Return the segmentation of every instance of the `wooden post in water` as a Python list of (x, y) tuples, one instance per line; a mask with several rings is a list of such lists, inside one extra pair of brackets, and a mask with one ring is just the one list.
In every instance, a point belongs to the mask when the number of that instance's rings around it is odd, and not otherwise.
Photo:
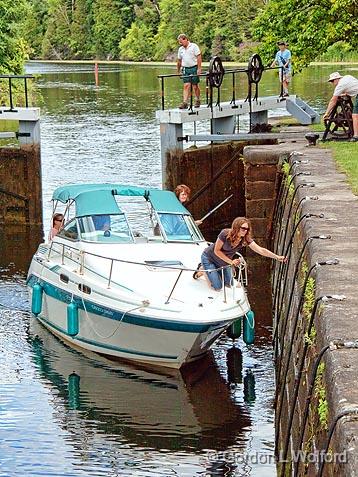
[(98, 64), (99, 63), (95, 62), (94, 70), (95, 78), (95, 85), (98, 86), (99, 86), (99, 71)]

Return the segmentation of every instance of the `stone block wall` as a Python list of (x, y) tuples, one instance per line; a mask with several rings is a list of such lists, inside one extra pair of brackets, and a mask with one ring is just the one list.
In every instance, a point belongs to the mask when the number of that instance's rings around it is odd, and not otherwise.
[(271, 241), (272, 231), (272, 221), (276, 198), (281, 178), (280, 165), (288, 154), (280, 152), (278, 154), (273, 146), (246, 146), (243, 151), (244, 163), (245, 187), (245, 200), (246, 216), (251, 219), (255, 239), (261, 245), (265, 247), (269, 247)]
[[(277, 390), (275, 402), (276, 418), (276, 452), (279, 476), (334, 476), (351, 477), (358, 476), (358, 323), (357, 318), (358, 300), (357, 295), (358, 269), (357, 253), (358, 247), (358, 200), (347, 186), (345, 176), (338, 172), (328, 149), (305, 148), (305, 144), (297, 142), (290, 144), (245, 147), (243, 154), (244, 207), (242, 213), (252, 220), (254, 238), (260, 244), (281, 253), (288, 250), (289, 262), (273, 269), (274, 340)], [(214, 147), (207, 149), (216, 153), (212, 156), (195, 151), (180, 164), (173, 161), (173, 169), (178, 168), (172, 176), (185, 182), (186, 170), (178, 167), (186, 164), (195, 184), (201, 187), (201, 178), (210, 176), (218, 167), (217, 160), (224, 149)], [(292, 182), (293, 191), (289, 194), (285, 210), (277, 223), (272, 223), (282, 176), (281, 163), (303, 155), (308, 164), (298, 163), (293, 172), (311, 173), (309, 182), (314, 184), (314, 189), (308, 187), (304, 175), (297, 175)], [(304, 295), (303, 284), (312, 266), (311, 297)], [(336, 257), (340, 260), (336, 265), (315, 265)], [(267, 270), (259, 269), (263, 273), (269, 273), (272, 261), (266, 260)], [(346, 296), (344, 302), (323, 296)], [(250, 269), (255, 268), (255, 256), (250, 256)], [(220, 187), (225, 187), (226, 181), (235, 186), (225, 175)], [(196, 153), (201, 160), (190, 164)], [(307, 200), (311, 195), (318, 196), (318, 200)], [(316, 311), (312, 316), (314, 303), (318, 303)], [(309, 334), (310, 319), (314, 323)], [(286, 235), (286, 243), (281, 242)]]
[[(276, 416), (276, 438), (279, 476), (333, 476), (352, 477), (358, 475), (358, 393), (356, 384), (358, 379), (358, 335), (357, 318), (358, 300), (356, 290), (358, 271), (356, 252), (358, 245), (358, 230), (355, 218), (358, 213), (358, 199), (353, 195), (345, 181), (345, 176), (338, 172), (328, 150), (317, 148), (304, 149), (303, 145), (295, 144), (292, 154), (304, 155), (308, 164), (300, 163), (294, 168), (292, 187), (281, 222), (274, 225), (276, 232), (273, 246), (277, 246), (280, 230), (288, 230), (287, 238), (296, 230), (292, 242), (281, 243), (278, 252), (288, 249), (289, 261), (283, 273), (273, 272), (273, 293), (281, 299), (274, 298), (274, 330), (276, 358), (276, 376), (277, 394), (275, 402)], [(307, 188), (304, 176), (297, 173), (308, 173), (315, 189)], [(304, 289), (304, 282), (307, 277), (312, 281)], [(285, 146), (278, 147), (277, 153), (284, 151)], [(310, 194), (317, 196), (318, 200), (310, 200)], [(313, 327), (309, 333), (310, 321)]]

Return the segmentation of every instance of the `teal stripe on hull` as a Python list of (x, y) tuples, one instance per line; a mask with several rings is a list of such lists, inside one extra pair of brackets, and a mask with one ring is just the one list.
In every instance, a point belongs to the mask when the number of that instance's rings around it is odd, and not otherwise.
[[(74, 338), (70, 337), (75, 341), (78, 341), (92, 345), (101, 348), (105, 350), (109, 350), (121, 352), (127, 354), (156, 358), (164, 359), (169, 360), (176, 360), (178, 356), (168, 355), (161, 355), (122, 348), (112, 345), (108, 345), (91, 340), (83, 337), (78, 336)], [(67, 331), (56, 325), (51, 322), (43, 317), (39, 317), (40, 321), (49, 327), (54, 329), (69, 337)]]
[(108, 307), (98, 305), (93, 302), (89, 301), (65, 291), (31, 274), (26, 284), (32, 288), (35, 283), (39, 283), (43, 288), (45, 294), (64, 303), (68, 304), (72, 301), (81, 309), (106, 318), (134, 325), (165, 330), (192, 333), (204, 333), (218, 328), (225, 327), (228, 323), (227, 321), (211, 324), (199, 324), (185, 323), (174, 321), (144, 317), (128, 313), (123, 316), (123, 312), (120, 312)]

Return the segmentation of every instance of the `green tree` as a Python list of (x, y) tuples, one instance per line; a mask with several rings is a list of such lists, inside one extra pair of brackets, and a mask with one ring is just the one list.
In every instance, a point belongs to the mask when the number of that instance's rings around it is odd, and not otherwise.
[(192, 34), (192, 40), (200, 46), (203, 58), (209, 60), (213, 53), (212, 49), (214, 36), (215, 36), (214, 32), (215, 12), (216, 2), (211, 0), (200, 0), (195, 2), (194, 1), (192, 8), (197, 19), (194, 23), (194, 30)]
[(192, 8), (192, 2), (188, 1), (184, 8), (182, 0), (161, 0), (159, 5), (160, 11), (160, 22), (157, 34), (155, 38), (156, 43), (155, 58), (156, 60), (175, 59), (178, 46), (177, 38), (180, 33), (185, 33), (194, 43), (199, 43), (198, 39), (193, 37), (192, 33), (194, 32), (195, 20)]
[(68, 8), (68, 4), (67, 0), (48, 0), (49, 7), (48, 12), (48, 22), (42, 45), (42, 53), (45, 58), (67, 59), (71, 57), (71, 20), (72, 12)]
[(132, 24), (126, 35), (126, 37), (121, 40), (119, 45), (120, 51), (120, 56), (122, 59), (139, 61), (143, 60), (148, 61), (152, 59), (156, 49), (155, 38), (160, 18), (160, 12), (156, 0), (144, 0), (142, 5), (136, 5), (134, 9), (136, 19)]
[(119, 45), (121, 53), (120, 57), (125, 60), (142, 61), (149, 61), (152, 59), (155, 48), (155, 44), (153, 36), (153, 33), (149, 27), (143, 23), (138, 22), (134, 22), (128, 32), (126, 37), (122, 39)]
[(21, 74), (23, 70), (23, 66), (26, 56), (26, 44), (22, 37), (22, 25), (27, 13), (27, 4), (25, 0), (18, 0), (15, 2), (12, 0), (0, 0), (0, 74)]
[(264, 0), (207, 0), (194, 0), (186, 3), (185, 8), (180, 0), (161, 0), (159, 4), (161, 14), (159, 27), (156, 38), (157, 42), (156, 59), (174, 58), (177, 47), (177, 35), (182, 32), (186, 33), (190, 39), (200, 46), (204, 59), (208, 60), (213, 54), (219, 55), (228, 60), (234, 60), (239, 59), (243, 45), (251, 41), (250, 29), (252, 20), (264, 4)]
[(72, 57), (81, 59), (93, 56), (92, 32), (91, 27), (92, 20), (91, 9), (92, 3), (87, 0), (73, 0), (72, 20), (71, 27), (71, 36), (70, 45), (72, 53)]
[(42, 53), (42, 45), (45, 33), (46, 33), (48, 20), (48, 0), (28, 0), (28, 11), (22, 28), (23, 36), (29, 47), (29, 54), (30, 58), (40, 58)]
[(134, 13), (133, 2), (130, 0), (94, 0), (93, 7), (93, 17), (94, 21), (93, 32), (95, 50), (98, 56), (110, 59), (119, 57), (119, 44), (121, 39), (125, 37), (127, 31), (134, 19)]
[[(250, 47), (248, 47), (252, 42), (252, 36), (250, 31), (252, 21), (257, 15), (259, 11), (264, 5), (263, 0), (218, 0), (216, 4), (212, 27), (213, 33), (213, 41), (212, 46), (213, 54), (217, 54), (224, 59), (231, 60), (238, 60), (247, 59), (250, 53)], [(240, 18), (238, 22), (237, 12), (240, 12)]]
[(340, 41), (345, 41), (356, 51), (358, 47), (358, 7), (357, 0), (271, 0), (267, 6), (253, 22), (253, 33), (255, 38), (262, 42), (261, 52), (266, 62), (272, 59), (275, 52), (275, 46), (278, 39), (284, 39), (289, 42), (293, 55), (295, 69), (299, 70), (318, 58), (321, 54), (325, 53), (330, 46)]

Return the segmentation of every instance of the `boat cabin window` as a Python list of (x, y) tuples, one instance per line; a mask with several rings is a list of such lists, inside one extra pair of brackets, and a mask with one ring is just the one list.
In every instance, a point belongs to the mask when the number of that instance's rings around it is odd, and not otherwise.
[(63, 237), (73, 240), (78, 240), (78, 235), (79, 237), (76, 219), (74, 218), (64, 226), (64, 228), (56, 235)]
[(97, 215), (86, 216), (78, 218), (78, 222), (80, 230), (81, 238), (83, 240), (92, 242), (109, 243), (129, 243), (133, 242), (133, 237), (128, 225), (128, 223), (124, 214), (99, 214)]
[(138, 243), (145, 241), (152, 242), (176, 241), (191, 242), (204, 241), (203, 236), (190, 215), (158, 212), (153, 209), (149, 201), (143, 197), (137, 196), (116, 196), (116, 201), (121, 211), (125, 213), (127, 219), (134, 236), (134, 240)]
[(91, 288), (88, 286), (80, 283), (79, 285), (78, 283), (78, 289), (84, 293), (89, 294), (91, 294)]
[(60, 274), (60, 277), (59, 277), (61, 281), (67, 284), (69, 282), (69, 278), (68, 276), (64, 274)]
[(171, 241), (200, 241), (204, 240), (203, 237), (194, 222), (192, 217), (188, 215), (176, 214), (162, 213), (158, 213), (158, 215), (160, 222), (168, 240)]

